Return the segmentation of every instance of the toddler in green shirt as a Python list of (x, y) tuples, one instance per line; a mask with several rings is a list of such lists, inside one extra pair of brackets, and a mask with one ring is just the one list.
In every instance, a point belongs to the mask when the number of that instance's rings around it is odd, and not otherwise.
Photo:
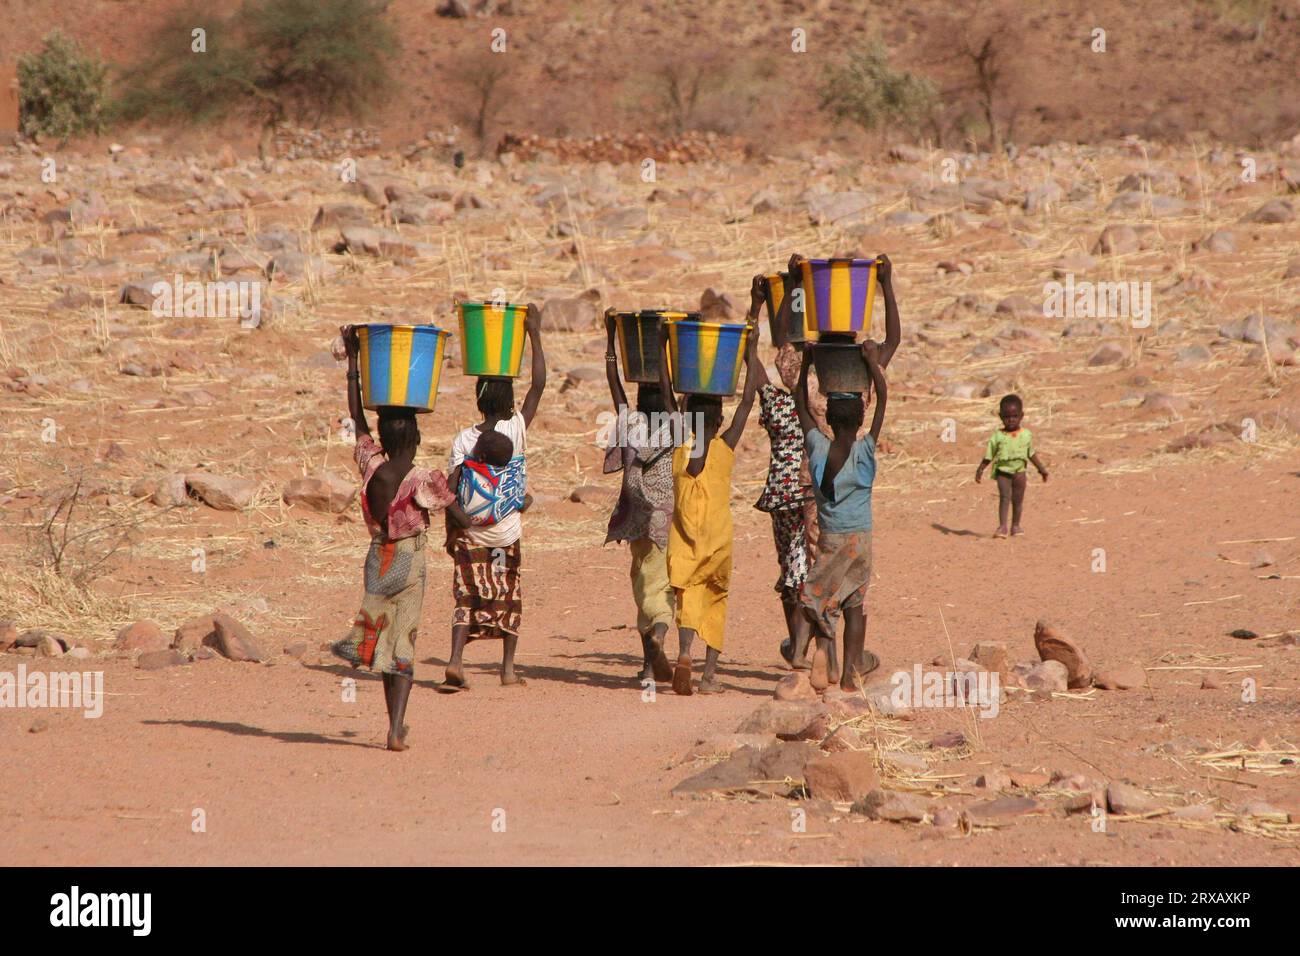
[(983, 459), (977, 467), (975, 482), (980, 483), (986, 468), (990, 465), (999, 490), (999, 525), (994, 537), (1006, 538), (1008, 534), (1008, 510), (1011, 518), (1010, 535), (1022, 535), (1021, 520), (1024, 494), (1027, 482), (1027, 464), (1031, 462), (1046, 482), (1049, 474), (1036, 455), (1031, 432), (1021, 426), (1024, 412), (1022, 399), (1013, 393), (1003, 397), (999, 405), (999, 415), (1004, 426), (990, 437)]

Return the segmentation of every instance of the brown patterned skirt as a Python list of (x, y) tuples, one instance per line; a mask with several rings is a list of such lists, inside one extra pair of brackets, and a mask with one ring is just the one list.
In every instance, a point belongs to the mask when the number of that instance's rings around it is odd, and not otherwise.
[(453, 594), (455, 601), (452, 626), (469, 626), (468, 640), (501, 638), (517, 635), (521, 623), (522, 605), (520, 579), (521, 552), (519, 540), (507, 547), (474, 546), (465, 534), (457, 534), (450, 547), (453, 564)]

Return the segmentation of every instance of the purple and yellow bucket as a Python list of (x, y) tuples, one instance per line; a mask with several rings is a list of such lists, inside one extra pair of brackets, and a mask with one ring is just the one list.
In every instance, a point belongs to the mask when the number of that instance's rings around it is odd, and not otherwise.
[(724, 396), (735, 395), (751, 327), (745, 324), (679, 320), (667, 323), (671, 378), (675, 389), (684, 393)]
[(804, 260), (800, 263), (805, 300), (805, 330), (809, 333), (847, 333), (855, 335), (869, 328), (876, 285), (877, 259), (832, 258)]
[[(777, 327), (778, 315), (786, 296), (800, 288), (801, 276), (796, 272), (779, 272), (765, 275), (765, 298), (773, 342), (781, 341)], [(792, 307), (784, 340), (791, 342), (802, 342), (808, 339), (804, 324), (804, 313), (802, 309), (796, 309)]]
[(372, 410), (385, 406), (410, 407), (421, 413), (433, 411), (447, 341), (451, 333), (429, 325), (391, 325), (375, 324), (358, 326), (359, 352), (363, 406)]
[(525, 321), (528, 306), (503, 303), (499, 305), (489, 302), (460, 302), (457, 306), (461, 334), (460, 338), (463, 371), (465, 375), (514, 378), (519, 375), (525, 339)]
[(625, 381), (658, 384), (660, 367), (659, 330), (662, 323), (678, 321), (698, 321), (701, 313), (662, 309), (633, 311), (608, 311), (615, 319)]

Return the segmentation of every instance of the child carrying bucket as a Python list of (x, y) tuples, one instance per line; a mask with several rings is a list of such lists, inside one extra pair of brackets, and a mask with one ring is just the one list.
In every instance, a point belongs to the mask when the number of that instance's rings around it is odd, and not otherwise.
[[(441, 690), (451, 692), (467, 689), (462, 656), (469, 640), (500, 639), (503, 643), (501, 683), (508, 686), (526, 684), (513, 668), (522, 613), (520, 577), (522, 521), (518, 510), (512, 510), (490, 525), (458, 527), (449, 522), (447, 548), (453, 560), (453, 590), (454, 602), (451, 654)], [(546, 384), (546, 364), (541, 340), (539, 314), (536, 305), (528, 304), (523, 326), (531, 348), (531, 382), (521, 407), (516, 410), (511, 378), (480, 376), (476, 383), (476, 401), (484, 421), (459, 432), (453, 440), (448, 464), (454, 486), (459, 486), (462, 465), (473, 453), (483, 432), (494, 431), (504, 434), (512, 444), (511, 469), (518, 469), (511, 479), (522, 493), (526, 484), (524, 466), (527, 444), (527, 429), (535, 415)]]
[(817, 503), (820, 532), (818, 552), (801, 591), (801, 606), (812, 622), (817, 642), (811, 677), (812, 686), (820, 691), (829, 685), (829, 654), (834, 642), (840, 616), (844, 617), (844, 650), (840, 689), (856, 691), (859, 679), (880, 665), (875, 655), (865, 650), (866, 600), (872, 565), (872, 488), (876, 472), (876, 445), (883, 423), (887, 399), (886, 383), (879, 361), (879, 346), (869, 340), (860, 346), (874, 388), (876, 405), (869, 433), (861, 439), (856, 438), (864, 418), (864, 398), (861, 394), (833, 392), (828, 396), (827, 418), (834, 435), (829, 441), (816, 427), (808, 410), (808, 376), (812, 351), (805, 351), (796, 397), (796, 407), (805, 436)]
[[(684, 407), (694, 432), (693, 442), (680, 444), (673, 452), (674, 508), (667, 549), (668, 578), (675, 592), (679, 653), (672, 680), (673, 691), (681, 695), (692, 695), (692, 644), (697, 633), (707, 645), (705, 665), (698, 689), (704, 695), (724, 691), (715, 674), (724, 639), (727, 603), (732, 566), (733, 527), (730, 509), (731, 480), (735, 450), (751, 412), (758, 383), (757, 330), (749, 325), (745, 334), (745, 387), (729, 427), (722, 433), (722, 398), (717, 394), (690, 394)], [(679, 411), (670, 382), (668, 356), (669, 327), (666, 323), (660, 330), (660, 388), (670, 413)]]
[(468, 521), (441, 471), (413, 466), (420, 435), (414, 408), (381, 406), (378, 413), (379, 444), (373, 440), (366, 420), (359, 383), (358, 355), (360, 348), (358, 334), (354, 326), (344, 326), (340, 331), (348, 362), (348, 405), (356, 436), (355, 459), (362, 476), (361, 506), (371, 541), (364, 566), (364, 598), (349, 636), (331, 646), (333, 653), (357, 667), (362, 666), (381, 672), (389, 721), (387, 748), (398, 752), (407, 749), (404, 718), (414, 673), (414, 646), (420, 621), (426, 576), (426, 534), (430, 512), (446, 510), (449, 523), (464, 526)]
[(673, 673), (663, 648), (675, 611), (675, 593), (669, 581), (667, 557), (668, 536), (673, 514), (673, 428), (660, 384), (638, 383), (636, 408), (629, 413), (627, 399), (619, 373), (615, 349), (616, 319), (612, 312), (606, 314), (607, 348), (605, 359), (608, 385), (619, 423), (604, 460), (604, 473), (622, 472), (620, 495), (609, 521), (605, 543), (627, 541), (631, 552), (630, 578), (637, 611), (637, 628), (642, 644), (643, 664), (637, 680), (671, 681)]
[[(776, 367), (786, 389), (771, 384), (764, 369), (759, 368), (760, 421), (769, 435), (771, 453), (766, 485), (755, 507), (771, 516), (779, 570), (776, 590), (781, 596), (788, 635), (781, 645), (780, 654), (793, 669), (810, 669), (807, 653), (810, 635), (809, 622), (800, 605), (800, 592), (815, 552), (818, 531), (816, 503), (805, 445), (805, 429), (801, 426), (794, 397), (800, 372), (800, 351), (789, 339), (793, 296), (785, 294), (772, 321), (773, 343), (777, 346)], [(901, 323), (892, 283), (892, 264), (886, 254), (878, 255), (876, 277), (885, 297), (885, 339), (879, 350), (879, 363), (883, 372), (901, 343)], [(815, 407), (809, 395), (808, 410), (818, 431), (825, 429), (825, 409)], [(838, 661), (833, 643), (829, 648), (828, 679), (839, 680)], [(789, 261), (788, 273), (798, 275), (804, 257), (794, 254)], [(765, 277), (756, 276), (753, 297), (760, 295)]]

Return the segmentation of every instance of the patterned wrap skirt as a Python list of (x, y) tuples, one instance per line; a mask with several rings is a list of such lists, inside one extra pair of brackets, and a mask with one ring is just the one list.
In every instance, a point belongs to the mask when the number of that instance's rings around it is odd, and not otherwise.
[(780, 570), (775, 588), (784, 604), (798, 604), (800, 589), (807, 577), (809, 562), (805, 514), (801, 504), (790, 508), (770, 512), (776, 552)]
[(361, 608), (347, 637), (331, 646), (333, 654), (358, 667), (362, 666), (386, 674), (414, 676), (414, 650), (421, 614), (426, 578), (425, 533), (389, 542), (380, 534), (373, 538), (364, 564), (364, 595)]
[(823, 636), (836, 637), (839, 619), (844, 609), (864, 604), (870, 580), (872, 561), (872, 532), (841, 533), (821, 532), (818, 554), (812, 564), (802, 590), (801, 603)]
[(522, 616), (522, 603), (520, 577), (521, 549), (519, 540), (506, 547), (474, 546), (464, 533), (456, 534), (449, 545), (453, 563), (453, 593), (454, 599), (453, 626), (469, 626), (468, 640), (497, 639), (518, 635)]

